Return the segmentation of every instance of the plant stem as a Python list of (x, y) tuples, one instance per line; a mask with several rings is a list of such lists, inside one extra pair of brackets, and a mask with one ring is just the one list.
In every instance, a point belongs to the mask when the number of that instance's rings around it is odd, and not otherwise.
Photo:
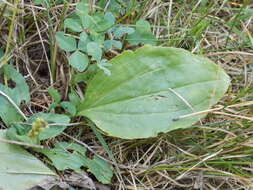
[[(55, 36), (55, 31), (53, 30), (51, 17), (50, 16), (49, 11), (47, 11), (49, 23), (49, 27), (50, 43), (51, 56), (50, 63), (51, 69), (53, 80), (57, 79), (56, 78), (56, 60), (58, 49), (58, 47), (55, 41), (54, 34)], [(64, 19), (67, 12), (69, 8), (69, 2), (65, 0), (64, 3), (64, 5), (62, 13), (60, 16), (60, 20), (59, 23), (60, 23), (59, 27), (55, 28), (61, 30), (63, 28), (64, 24)]]
[(4, 56), (1, 62), (0, 63), (0, 68), (8, 62), (8, 56), (10, 48), (10, 46), (12, 38), (13, 32), (15, 21), (16, 14), (17, 12), (17, 8), (19, 0), (15, 0), (14, 3), (14, 7), (16, 8), (14, 8), (11, 20), (11, 23), (9, 27), (9, 30), (7, 42)]

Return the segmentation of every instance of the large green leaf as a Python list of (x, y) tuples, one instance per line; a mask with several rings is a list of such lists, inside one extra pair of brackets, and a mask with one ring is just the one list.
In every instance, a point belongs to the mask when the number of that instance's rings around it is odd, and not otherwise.
[[(46, 179), (51, 176), (55, 176), (55, 174), (50, 170), (40, 161), (36, 158), (18, 146), (0, 142), (0, 190), (24, 190), (28, 189), (33, 186), (38, 184)], [(1, 139), (5, 138), (5, 131), (0, 129), (0, 137)]]
[[(29, 90), (29, 88), (24, 78), (21, 74), (16, 71), (12, 65), (7, 64), (0, 68), (0, 90), (6, 94), (9, 98), (13, 100), (13, 101), (18, 107), (21, 103), (22, 102), (29, 103), (30, 99)], [(14, 107), (6, 97), (0, 95), (0, 118), (4, 121), (6, 125), (8, 125), (12, 122), (16, 122), (24, 120), (23, 119)], [(14, 88), (9, 87), (5, 85), (1, 84), (1, 77), (2, 77), (5, 76), (8, 80), (8, 84)]]
[(155, 136), (161, 132), (167, 132), (179, 128), (184, 128), (189, 127), (198, 121), (203, 115), (197, 115), (175, 121), (176, 117), (195, 112), (205, 110), (217, 102), (225, 93), (229, 85), (229, 78), (222, 68), (215, 64), (209, 59), (199, 56), (194, 55), (182, 49), (149, 46), (145, 46), (133, 52), (131, 51), (126, 51), (109, 62), (112, 66), (110, 68), (112, 74), (109, 77), (104, 75), (103, 72), (98, 72), (92, 79), (88, 85), (86, 93), (86, 98), (79, 108), (79, 114), (87, 117), (93, 121), (99, 128), (109, 135), (128, 139), (137, 138), (145, 138)]
[(47, 156), (52, 162), (52, 163), (58, 170), (62, 171), (67, 169), (71, 169), (78, 173), (82, 171), (80, 167), (87, 167), (89, 172), (91, 172), (101, 183), (105, 184), (109, 184), (113, 175), (113, 173), (108, 163), (95, 156), (94, 157), (93, 159), (89, 159), (85, 154), (86, 154), (86, 148), (74, 143), (61, 142), (55, 144), (55, 148), (51, 149), (37, 149), (37, 151)]

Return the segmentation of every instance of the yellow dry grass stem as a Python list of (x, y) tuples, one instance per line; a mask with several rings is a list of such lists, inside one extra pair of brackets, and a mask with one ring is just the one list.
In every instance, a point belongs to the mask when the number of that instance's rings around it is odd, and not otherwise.
[(15, 0), (13, 7), (12, 5), (4, 0), (3, 2), (8, 4), (6, 5), (11, 5), (14, 9), (12, 13), (11, 22), (10, 26), (9, 27), (9, 32), (6, 46), (5, 53), (3, 57), (0, 61), (0, 68), (5, 64), (7, 64), (9, 59), (10, 59), (10, 48), (13, 37), (13, 33), (15, 22), (16, 15), (18, 10), (17, 8), (18, 6), (19, 0)]

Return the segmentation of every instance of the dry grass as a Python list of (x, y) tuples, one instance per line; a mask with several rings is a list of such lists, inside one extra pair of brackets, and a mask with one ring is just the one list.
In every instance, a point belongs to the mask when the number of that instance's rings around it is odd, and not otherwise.
[[(153, 0), (142, 1), (141, 11), (135, 10), (121, 22), (132, 25), (137, 17), (147, 18), (153, 24), (153, 31), (162, 46), (170, 46), (181, 47), (198, 54), (204, 54), (223, 67), (232, 79), (232, 84), (224, 99), (218, 104), (226, 107), (221, 110), (208, 114), (202, 125), (198, 124), (193, 128), (174, 131), (156, 138), (140, 140), (124, 140), (104, 137), (119, 166), (121, 178), (113, 177), (111, 189), (147, 190), (170, 189), (233, 190), (253, 189), (253, 99), (253, 1), (232, 1), (228, 0), (218, 1), (168, 0), (157, 1)], [(51, 7), (48, 12), (39, 6), (34, 6), (31, 1), (20, 0), (12, 23), (12, 14), (15, 7), (14, 2), (0, 8), (0, 29), (1, 33), (0, 44), (4, 49), (9, 43), (9, 55), (14, 61), (15, 66), (25, 77), (30, 86), (32, 101), (30, 106), (22, 107), (27, 116), (40, 111), (46, 111), (51, 101), (47, 93), (48, 87), (53, 86), (59, 90), (66, 99), (71, 77), (71, 71), (67, 65), (66, 55), (56, 47), (53, 38), (54, 33), (62, 28), (62, 21), (74, 8), (76, 1), (71, 1), (65, 6), (59, 5)], [(80, 126), (70, 128), (65, 132), (86, 143), (101, 156), (108, 157), (93, 132), (86, 128), (80, 132)], [(55, 64), (55, 73), (48, 68)], [(7, 35), (12, 27), (13, 33)]]

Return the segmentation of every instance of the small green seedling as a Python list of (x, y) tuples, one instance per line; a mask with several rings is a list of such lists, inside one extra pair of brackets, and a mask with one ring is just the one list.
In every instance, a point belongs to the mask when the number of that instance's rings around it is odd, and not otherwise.
[(103, 70), (107, 75), (111, 74), (109, 69), (107, 68), (111, 64), (107, 64), (107, 60), (103, 58), (104, 53), (111, 50), (116, 49), (122, 49), (122, 44), (121, 40), (124, 35), (130, 35), (127, 39), (129, 43), (134, 45), (141, 44), (150, 44), (155, 45), (155, 38), (151, 32), (150, 26), (148, 22), (144, 20), (141, 20), (136, 23), (136, 29), (127, 26), (121, 25), (116, 25), (116, 19), (111, 12), (104, 12), (96, 10), (91, 10), (91, 9), (87, 1), (83, 0), (77, 4), (75, 12), (68, 18), (64, 19), (64, 27), (67, 33), (62, 31), (56, 33), (56, 41), (60, 48), (65, 51), (71, 53), (68, 57), (69, 64), (78, 71), (81, 72), (85, 71), (88, 67), (91, 60), (97, 63), (98, 68)]

